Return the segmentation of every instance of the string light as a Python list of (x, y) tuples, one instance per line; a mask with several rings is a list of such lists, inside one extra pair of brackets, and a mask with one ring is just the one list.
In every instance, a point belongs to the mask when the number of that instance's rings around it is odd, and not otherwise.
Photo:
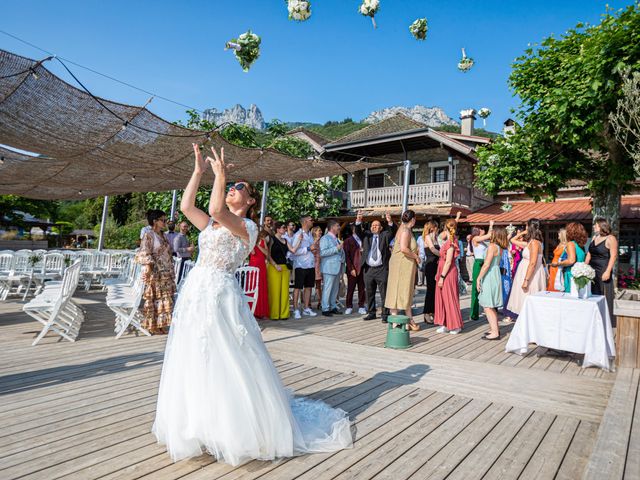
[(5, 157), (4, 156), (0, 156), (0, 165), (3, 164), (4, 164)]
[(134, 175), (131, 176), (131, 181), (135, 181), (136, 180), (136, 176)]
[(79, 190), (78, 192), (78, 196), (79, 194), (80, 196), (83, 194), (82, 190)]

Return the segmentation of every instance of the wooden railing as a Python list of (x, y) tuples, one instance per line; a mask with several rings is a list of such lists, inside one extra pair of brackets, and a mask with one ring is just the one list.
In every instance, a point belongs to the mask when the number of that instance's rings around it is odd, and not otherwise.
[[(468, 206), (470, 202), (470, 189), (465, 187), (457, 186), (453, 186), (453, 196), (451, 195), (449, 182), (433, 183), (410, 185), (408, 201), (409, 205), (442, 204), (449, 204), (453, 203)], [(392, 187), (375, 188), (364, 190), (354, 190), (349, 192), (350, 198), (351, 208), (397, 206), (402, 206), (403, 186), (394, 186)]]

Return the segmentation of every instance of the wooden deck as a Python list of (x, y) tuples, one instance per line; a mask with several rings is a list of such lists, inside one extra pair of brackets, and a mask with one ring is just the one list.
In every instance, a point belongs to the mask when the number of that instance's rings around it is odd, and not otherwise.
[(382, 348), (386, 327), (378, 321), (364, 321), (356, 316), (265, 322), (263, 336), (285, 383), (299, 394), (320, 398), (349, 412), (353, 422), (354, 448), (331, 454), (308, 455), (273, 463), (256, 461), (236, 468), (217, 463), (208, 455), (174, 464), (150, 433), (166, 338), (127, 335), (116, 341), (113, 337), (113, 317), (105, 307), (103, 293), (80, 294), (88, 318), (75, 345), (48, 334), (38, 346), (30, 347), (39, 325), (21, 312), (21, 302), (0, 302), (0, 478), (65, 479), (279, 479), (496, 479), (582, 479), (640, 479), (640, 403), (638, 399), (639, 370), (620, 370), (617, 374), (579, 367), (579, 357), (538, 356), (541, 348), (524, 357), (504, 353), (505, 341), (489, 342), (479, 339), (486, 327), (485, 321), (469, 322), (460, 335), (437, 334), (432, 326), (412, 335), (413, 347), (402, 352)]

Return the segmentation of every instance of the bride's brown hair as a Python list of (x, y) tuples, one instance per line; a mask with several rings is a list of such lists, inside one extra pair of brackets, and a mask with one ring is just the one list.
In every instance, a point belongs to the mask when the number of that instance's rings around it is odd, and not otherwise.
[(256, 201), (248, 207), (246, 214), (246, 218), (250, 219), (256, 223), (258, 223), (259, 219), (257, 211), (261, 202), (261, 195), (248, 181), (244, 180), (240, 180), (239, 183), (243, 183), (248, 187), (246, 187), (249, 197), (254, 199)]

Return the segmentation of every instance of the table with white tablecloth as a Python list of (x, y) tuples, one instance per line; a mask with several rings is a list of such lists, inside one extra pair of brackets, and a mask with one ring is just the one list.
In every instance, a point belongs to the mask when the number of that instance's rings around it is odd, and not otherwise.
[(530, 342), (548, 348), (584, 354), (583, 367), (594, 366), (609, 370), (611, 369), (610, 359), (615, 356), (615, 346), (610, 316), (604, 296), (593, 296), (586, 299), (578, 299), (561, 292), (538, 292), (527, 297), (506, 345), (506, 351), (523, 354), (527, 353)]

